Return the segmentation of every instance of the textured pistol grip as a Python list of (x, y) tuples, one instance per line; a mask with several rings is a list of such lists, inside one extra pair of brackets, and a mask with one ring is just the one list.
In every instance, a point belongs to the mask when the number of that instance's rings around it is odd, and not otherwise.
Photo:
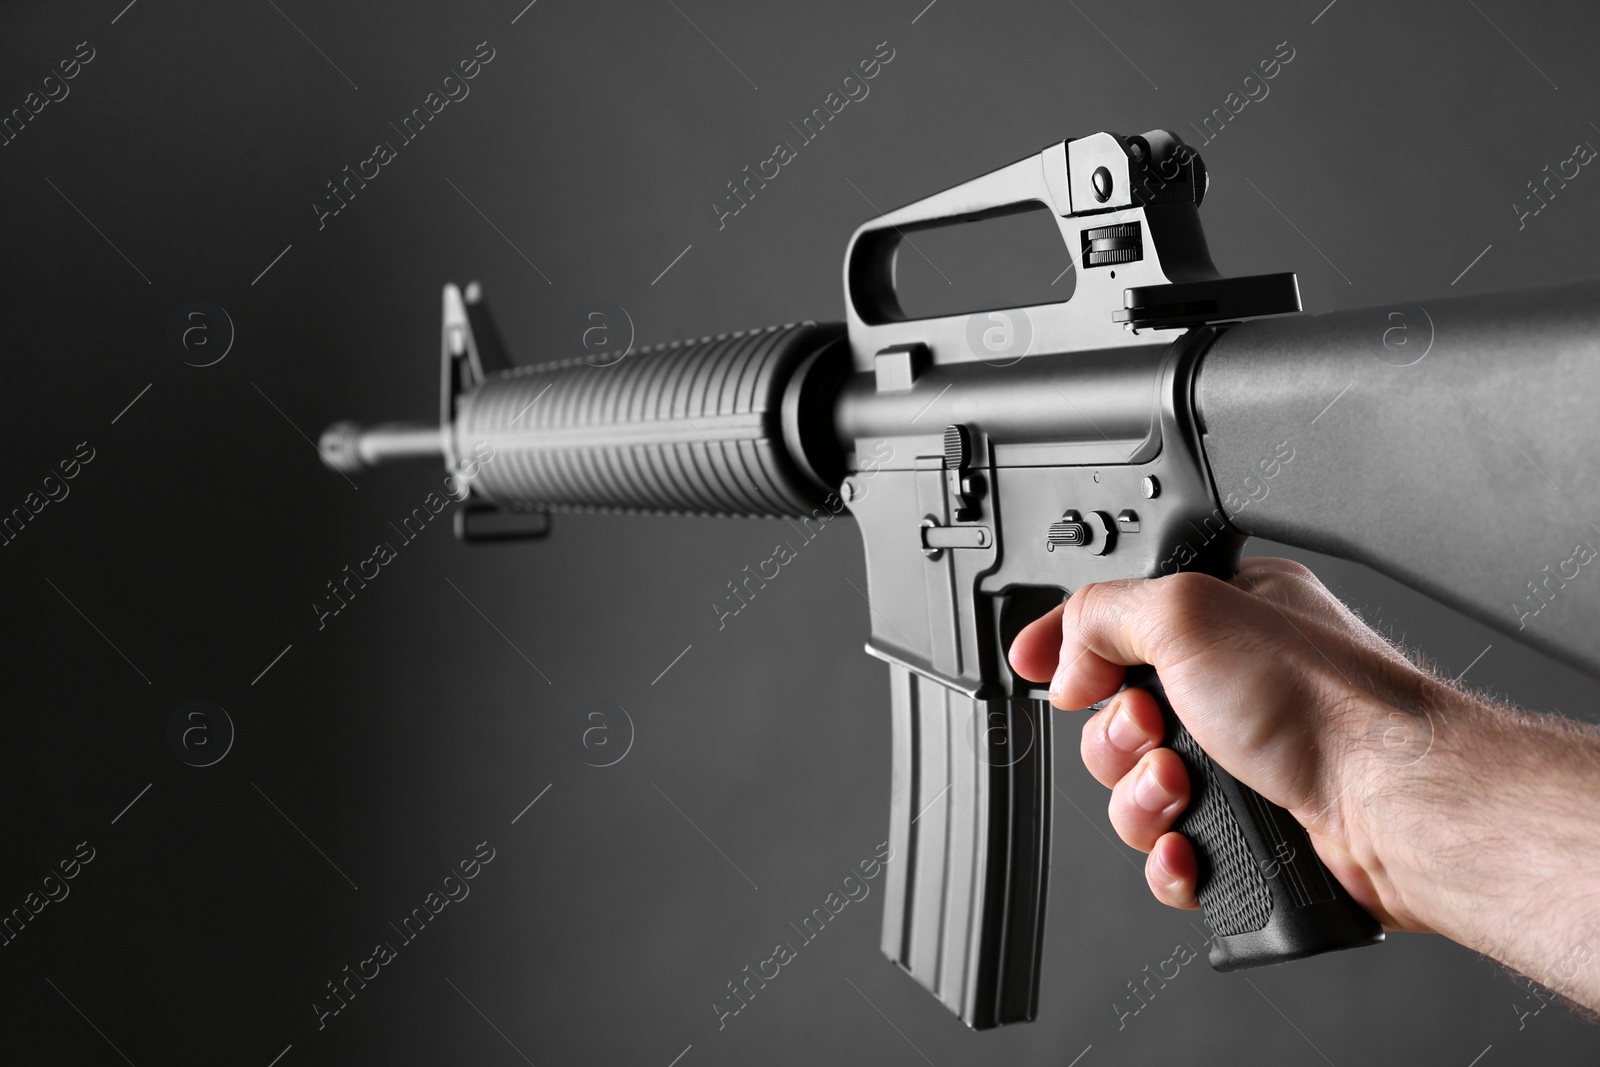
[(1269, 802), (1230, 775), (1207, 756), (1173, 712), (1154, 671), (1146, 667), (1129, 671), (1128, 684), (1149, 690), (1160, 705), (1166, 725), (1166, 742), (1183, 760), (1191, 783), (1191, 801), (1173, 828), (1189, 838), (1199, 863), (1198, 898), (1214, 934), (1209, 960), (1216, 970), (1227, 971), (1279, 963), (1325, 952), (1377, 943), (1384, 938), (1380, 925), (1355, 902), (1321, 862), (1302, 827), (1286, 810)]
[(894, 665), (891, 669), (894, 759), (882, 950), (889, 957), (975, 1030), (1032, 1019), (1036, 1013), (1048, 870), (1052, 797), (1050, 718), (1048, 705), (1032, 700), (978, 700)]

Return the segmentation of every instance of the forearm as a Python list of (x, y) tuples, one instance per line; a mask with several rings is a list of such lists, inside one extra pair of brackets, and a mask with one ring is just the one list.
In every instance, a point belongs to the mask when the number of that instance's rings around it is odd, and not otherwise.
[(1353, 746), (1347, 799), (1341, 806), (1349, 831), (1346, 842), (1385, 911), (1409, 927), (1433, 930), (1496, 959), (1570, 999), (1600, 1011), (1600, 734), (1591, 728), (1559, 718), (1514, 712), (1445, 690), (1432, 702), (1420, 751), (1399, 758), (1370, 743)]

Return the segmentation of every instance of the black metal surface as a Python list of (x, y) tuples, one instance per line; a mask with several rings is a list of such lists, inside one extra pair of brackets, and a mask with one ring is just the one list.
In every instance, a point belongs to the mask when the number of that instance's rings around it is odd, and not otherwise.
[(837, 328), (806, 323), (642, 349), (622, 362), (598, 366), (581, 358), (503, 372), (460, 396), (453, 432), (458, 452), (465, 454), (481, 441), (493, 449), (495, 459), (480, 468), (473, 495), (489, 502), (554, 509), (716, 515), (801, 516), (823, 507), (826, 488), (809, 479), (785, 449), (783, 397), (798, 366), (837, 340)]
[(1256, 276), (1128, 288), (1123, 309), (1113, 314), (1113, 320), (1141, 328), (1166, 328), (1235, 319), (1293, 313), (1302, 310), (1296, 275), (1286, 272)]
[[(1541, 650), (1600, 674), (1600, 582), (1591, 581), (1586, 562), (1600, 545), (1595, 501), (1600, 499), (1600, 425), (1592, 413), (1600, 388), (1600, 282), (1245, 323), (1226, 330), (1202, 363), (1196, 396), (1219, 498), (1231, 524), (1246, 533), (1364, 563)], [(1295, 457), (1275, 478), (1265, 474), (1285, 446)]]
[(1051, 810), (1050, 708), (1037, 700), (979, 701), (895, 665), (890, 668), (895, 758), (891, 791), (890, 840), (895, 860), (887, 865), (882, 951), (976, 1030), (1032, 1019), (1037, 1013), (1042, 940), (1049, 869)]
[[(1098, 580), (1195, 570), (1232, 575), (1241, 539), (1223, 521), (1199, 447), (1191, 397), (1194, 362), (1213, 337), (1208, 318), (1298, 309), (1294, 275), (1222, 280), (1211, 263), (1195, 210), (1205, 188), (1203, 163), (1172, 134), (1156, 130), (1137, 139), (1102, 133), (1067, 142), (883, 216), (857, 229), (846, 255), (847, 347), (835, 327), (804, 324), (650, 348), (598, 366), (585, 358), (485, 373), (504, 360), (477, 286), (444, 288), (441, 354), (446, 451), (453, 465), (474, 456), (473, 503), (520, 511), (581, 510), (831, 517), (847, 505), (862, 527), (873, 628), (867, 650), (893, 666), (896, 769), (890, 836), (915, 858), (905, 876), (892, 878), (884, 922), (884, 951), (974, 1029), (1033, 1018), (1043, 933), (1050, 775), (1039, 763), (995, 762), (987, 726), (958, 753), (952, 716), (967, 707), (970, 733), (996, 714), (1008, 729), (1041, 696), (1010, 674), (1001, 636), (1006, 605)], [(1042, 203), (1049, 207), (1068, 249), (1082, 245), (1086, 280), (1068, 301), (1015, 311), (1030, 332), (1016, 359), (983, 360), (961, 315), (908, 321), (895, 294), (892, 252), (906, 231), (1005, 215)], [(1209, 917), (1259, 912), (1262, 891), (1226, 859), (1224, 828), (1292, 823), (1285, 814), (1250, 809), (1250, 796), (1202, 788), (1197, 847), (1217, 874), (1202, 885)], [(546, 526), (478, 509), (459, 528), (480, 538), (545, 534)], [(1113, 263), (1146, 322), (1142, 331), (1117, 322), (1121, 304)], [(925, 803), (945, 812), (944, 829), (914, 828), (924, 796), (943, 777), (946, 784)], [(340, 427), (334, 458), (361, 453), (362, 437)], [(846, 471), (836, 497), (818, 472)], [(1213, 774), (1197, 748), (1187, 754), (1197, 775)], [(1145, 518), (1117, 523), (1142, 499)]]

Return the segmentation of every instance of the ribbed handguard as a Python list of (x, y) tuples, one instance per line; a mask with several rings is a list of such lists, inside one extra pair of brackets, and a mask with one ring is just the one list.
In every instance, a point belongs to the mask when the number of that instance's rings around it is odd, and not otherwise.
[(1356, 903), (1320, 861), (1304, 829), (1284, 810), (1233, 778), (1206, 755), (1173, 712), (1153, 669), (1142, 667), (1129, 670), (1127, 684), (1149, 690), (1161, 708), (1166, 726), (1165, 744), (1182, 758), (1190, 779), (1191, 800), (1173, 828), (1188, 837), (1199, 862), (1198, 898), (1213, 935), (1209, 958), (1214, 969), (1226, 971), (1285, 962), (1320, 953), (1383, 941), (1381, 926)]
[(831, 391), (848, 362), (842, 327), (808, 322), (640, 349), (615, 362), (588, 357), (501, 372), (458, 398), (454, 428), (456, 455), (468, 456), (485, 441), (494, 448), (492, 460), (481, 465), (472, 487), (476, 498), (520, 510), (635, 512), (714, 515), (791, 516), (811, 514), (838, 479), (829, 462), (839, 449), (832, 439)]

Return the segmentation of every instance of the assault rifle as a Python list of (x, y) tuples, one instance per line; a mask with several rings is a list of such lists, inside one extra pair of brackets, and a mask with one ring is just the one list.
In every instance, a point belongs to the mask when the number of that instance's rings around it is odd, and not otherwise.
[[(1574, 575), (1508, 573), (1507, 558), (1565, 561), (1593, 529), (1577, 505), (1597, 497), (1598, 466), (1552, 427), (1593, 425), (1585, 404), (1600, 365), (1600, 284), (1282, 319), (1301, 308), (1293, 273), (1224, 278), (1213, 267), (1198, 217), (1208, 178), (1201, 158), (1172, 133), (1072, 139), (861, 225), (845, 251), (845, 324), (808, 322), (639, 349), (632, 357), (512, 366), (476, 285), (444, 287), (441, 406), (436, 424), (332, 425), (320, 442), (327, 464), (346, 473), (397, 460), (461, 461), (494, 449), (468, 485), (455, 527), (464, 541), (544, 536), (555, 510), (827, 518), (847, 507), (861, 525), (871, 611), (869, 653), (889, 663), (894, 759), (883, 952), (976, 1029), (1033, 1018), (1037, 1005), (1052, 810), (1051, 719), (1045, 691), (1010, 671), (1005, 651), (1020, 628), (1088, 582), (1193, 570), (1231, 577), (1247, 534), (1360, 561), (1591, 672), (1600, 671), (1600, 596), (1563, 591)], [(1212, 966), (1223, 971), (1381, 941), (1383, 933), (1319, 862), (1300, 825), (1210, 761), (1173, 715), (1148, 668), (1129, 677), (1156, 693), (1194, 794), (1177, 827), (1195, 844)], [(908, 318), (897, 299), (893, 255), (907, 233), (1038, 208), (1052, 216), (1079, 272), (1070, 300), (972, 315)], [(1027, 344), (1004, 358), (974, 340), (973, 321), (1026, 326)], [(1567, 384), (1558, 390), (1517, 388), (1534, 376)]]

